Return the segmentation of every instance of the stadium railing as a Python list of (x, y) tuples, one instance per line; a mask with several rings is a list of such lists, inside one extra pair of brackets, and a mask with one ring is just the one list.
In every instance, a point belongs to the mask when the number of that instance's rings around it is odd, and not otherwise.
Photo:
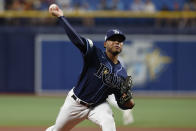
[[(65, 17), (78, 18), (83, 18), (87, 17), (94, 18), (196, 18), (196, 12), (192, 11), (182, 11), (178, 12), (174, 11), (164, 11), (152, 13), (145, 12), (141, 12), (123, 11), (72, 11), (64, 12)], [(49, 18), (53, 17), (47, 12), (49, 11), (2, 11), (4, 12), (0, 12), (0, 18)]]

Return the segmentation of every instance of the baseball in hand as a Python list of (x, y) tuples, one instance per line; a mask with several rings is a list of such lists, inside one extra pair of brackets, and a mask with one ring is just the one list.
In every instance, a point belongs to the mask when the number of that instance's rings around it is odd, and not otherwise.
[(51, 4), (49, 7), (49, 10), (54, 10), (58, 8), (59, 7), (55, 4)]
[(49, 7), (49, 13), (53, 15), (53, 16), (57, 16), (55, 12), (58, 11), (59, 8), (58, 7), (56, 4), (51, 4)]

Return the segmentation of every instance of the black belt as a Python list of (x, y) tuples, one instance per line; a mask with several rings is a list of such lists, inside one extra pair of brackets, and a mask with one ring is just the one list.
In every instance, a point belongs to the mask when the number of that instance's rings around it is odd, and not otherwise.
[[(80, 103), (80, 104), (85, 106), (89, 108), (94, 106), (92, 105), (94, 104), (90, 104), (83, 101), (78, 98), (77, 97), (77, 96), (73, 94), (71, 97), (76, 101)], [(78, 100), (77, 101), (77, 99), (78, 99)]]

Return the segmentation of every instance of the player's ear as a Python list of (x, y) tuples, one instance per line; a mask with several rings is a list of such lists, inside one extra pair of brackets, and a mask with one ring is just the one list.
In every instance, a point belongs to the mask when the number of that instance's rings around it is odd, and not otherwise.
[(106, 44), (107, 44), (105, 40), (104, 44), (104, 48), (106, 48)]

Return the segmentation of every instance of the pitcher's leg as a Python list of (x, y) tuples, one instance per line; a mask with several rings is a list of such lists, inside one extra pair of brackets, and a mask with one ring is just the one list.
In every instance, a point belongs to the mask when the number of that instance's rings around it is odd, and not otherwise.
[(123, 116), (123, 124), (126, 125), (130, 124), (134, 122), (133, 113), (132, 115), (132, 110), (131, 109), (125, 110), (120, 109), (120, 107), (118, 105), (116, 99), (115, 101), (115, 97), (113, 93), (112, 95), (109, 95), (107, 99), (108, 102), (110, 102), (108, 103), (112, 105), (122, 112)]
[[(64, 105), (61, 109), (61, 111), (60, 111), (55, 123), (54, 128), (55, 130), (53, 131), (67, 131), (71, 130), (74, 126), (84, 119), (86, 118), (79, 117), (79, 115), (80, 113), (75, 110), (74, 110), (71, 108), (70, 107), (68, 108), (65, 106)], [(75, 111), (77, 112), (74, 112)]]
[(115, 121), (114, 120), (112, 110), (107, 102), (104, 103), (97, 106), (89, 112), (88, 119), (100, 126), (102, 129), (102, 131), (116, 131)]
[(45, 131), (54, 131), (54, 125), (52, 126), (47, 128)]
[(133, 113), (132, 115), (132, 110), (130, 109), (128, 110), (122, 110), (123, 114), (123, 124), (126, 125), (130, 124), (134, 122)]
[(57, 117), (55, 125), (48, 128), (46, 131), (67, 131), (71, 130), (74, 126), (86, 118), (88, 114), (89, 110), (87, 107), (81, 105), (74, 100), (71, 96), (74, 93), (70, 91), (72, 93), (69, 93), (66, 99), (64, 104), (61, 108), (59, 113)]

